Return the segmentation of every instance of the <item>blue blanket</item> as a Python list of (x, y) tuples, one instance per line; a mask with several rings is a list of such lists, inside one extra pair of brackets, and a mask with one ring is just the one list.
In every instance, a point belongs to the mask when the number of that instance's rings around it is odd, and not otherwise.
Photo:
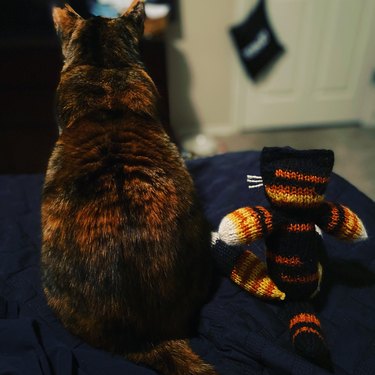
[[(40, 374), (75, 375), (130, 374), (138, 375), (155, 374), (152, 370), (134, 364), (122, 358), (91, 347), (67, 332), (46, 305), (40, 286), (39, 261), (41, 239), (40, 232), (40, 206), (43, 175), (16, 175), (12, 176), (0, 176), (0, 374)], [(343, 243), (327, 235), (325, 239), (329, 257), (324, 290), (314, 304), (320, 317), (332, 355), (336, 375), (375, 375), (375, 203), (342, 178), (333, 175), (326, 194), (327, 199), (347, 205), (361, 217), (368, 231), (369, 239), (359, 243)], [(282, 304), (262, 301), (251, 296), (225, 278), (221, 278), (217, 291), (201, 312), (198, 334), (190, 340), (194, 350), (215, 366), (220, 374), (241, 375), (326, 374), (326, 372), (294, 354), (290, 344)], [(267, 205), (262, 189), (247, 189), (246, 174), (259, 174), (259, 152), (241, 152), (187, 162), (212, 228), (216, 229), (223, 216), (239, 207), (258, 204)], [(251, 249), (262, 257), (264, 243), (256, 242)]]

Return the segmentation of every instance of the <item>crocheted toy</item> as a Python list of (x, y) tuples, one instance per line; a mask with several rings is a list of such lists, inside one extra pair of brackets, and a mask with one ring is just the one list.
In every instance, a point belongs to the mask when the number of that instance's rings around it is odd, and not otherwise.
[[(289, 313), (289, 329), (292, 342), (296, 351), (302, 356), (323, 367), (331, 369), (330, 355), (325, 342), (320, 322), (310, 302), (319, 290), (322, 274), (321, 260), (325, 250), (322, 238), (316, 227), (343, 240), (361, 240), (367, 237), (366, 230), (357, 215), (348, 208), (340, 204), (326, 201), (324, 195), (332, 169), (334, 160), (333, 152), (329, 150), (314, 150), (300, 151), (289, 148), (264, 148), (261, 155), (261, 176), (248, 176), (248, 181), (252, 184), (250, 188), (264, 186), (264, 190), (270, 206), (243, 207), (230, 213), (222, 219), (217, 233), (213, 233), (213, 253), (219, 267), (225, 274), (230, 275), (231, 280), (249, 292), (261, 298), (285, 300), (285, 305)], [(244, 251), (238, 245), (246, 245), (265, 237), (266, 251), (266, 264), (249, 250)]]

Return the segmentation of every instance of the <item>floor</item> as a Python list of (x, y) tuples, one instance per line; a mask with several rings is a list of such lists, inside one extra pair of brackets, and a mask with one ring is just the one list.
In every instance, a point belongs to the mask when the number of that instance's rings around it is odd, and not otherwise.
[(246, 133), (227, 137), (217, 137), (219, 151), (260, 150), (265, 146), (290, 146), (299, 149), (303, 149), (324, 148), (333, 150), (335, 154), (335, 159), (334, 172), (342, 176), (372, 199), (375, 200), (375, 129), (365, 128), (357, 126), (344, 126), (340, 127), (331, 127), (325, 128), (259, 132)]

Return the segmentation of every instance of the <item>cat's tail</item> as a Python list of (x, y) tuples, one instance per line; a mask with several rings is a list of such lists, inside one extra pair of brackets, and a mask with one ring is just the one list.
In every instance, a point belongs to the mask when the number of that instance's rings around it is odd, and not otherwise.
[(127, 358), (132, 361), (140, 364), (144, 364), (156, 370), (163, 375), (219, 375), (212, 366), (204, 362), (197, 354), (193, 352), (187, 340), (169, 340), (154, 346), (152, 349), (146, 352), (128, 354)]
[(326, 343), (320, 321), (313, 309), (312, 305), (308, 302), (290, 302), (287, 304), (290, 315), (289, 326), (290, 338), (295, 349), (298, 354), (321, 367), (322, 367), (329, 371), (332, 371), (332, 364), (329, 350)]

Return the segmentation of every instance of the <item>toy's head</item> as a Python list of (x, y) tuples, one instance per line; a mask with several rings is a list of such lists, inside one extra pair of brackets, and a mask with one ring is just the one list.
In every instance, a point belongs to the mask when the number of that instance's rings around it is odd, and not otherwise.
[(288, 208), (309, 208), (318, 206), (324, 199), (324, 195), (329, 178), (333, 167), (334, 159), (334, 155), (332, 151), (328, 150), (308, 150), (300, 151), (288, 147), (284, 148), (271, 148), (265, 147), (262, 152), (261, 159), (261, 172), (266, 195), (271, 204), (279, 207)]

